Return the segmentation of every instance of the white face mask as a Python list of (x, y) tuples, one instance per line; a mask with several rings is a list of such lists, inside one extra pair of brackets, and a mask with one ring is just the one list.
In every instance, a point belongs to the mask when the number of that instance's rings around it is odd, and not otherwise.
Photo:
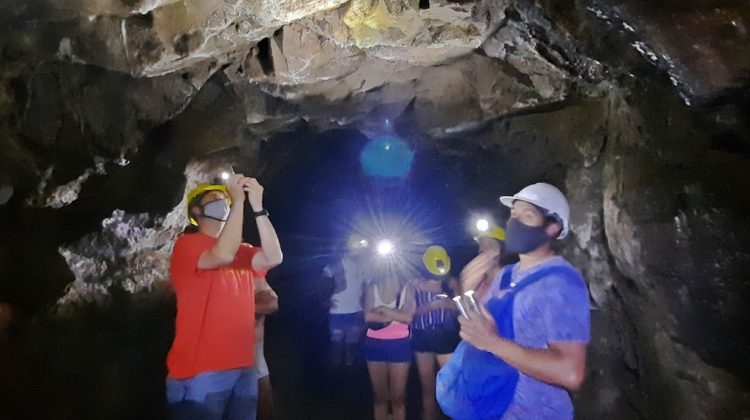
[(229, 207), (225, 199), (219, 199), (208, 203), (202, 206), (202, 210), (203, 216), (212, 219), (219, 221), (225, 221), (228, 219), (229, 211)]

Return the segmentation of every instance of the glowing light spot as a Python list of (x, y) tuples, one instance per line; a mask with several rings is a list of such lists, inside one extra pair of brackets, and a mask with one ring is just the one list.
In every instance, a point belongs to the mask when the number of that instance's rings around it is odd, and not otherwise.
[(476, 222), (476, 227), (477, 231), (482, 232), (486, 232), (489, 230), (490, 224), (488, 220), (486, 219), (478, 219)]
[(220, 175), (221, 179), (225, 181), (229, 180), (230, 176), (230, 173), (226, 171), (223, 171)]
[(395, 246), (392, 241), (385, 239), (387, 240), (382, 240), (378, 243), (377, 247), (377, 251), (379, 255), (385, 256), (392, 255), (395, 250)]

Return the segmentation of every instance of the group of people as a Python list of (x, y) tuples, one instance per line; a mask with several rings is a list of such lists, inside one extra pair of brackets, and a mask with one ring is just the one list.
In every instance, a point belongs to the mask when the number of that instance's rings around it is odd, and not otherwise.
[[(451, 259), (443, 247), (434, 244), (424, 251), (416, 272), (396, 273), (373, 269), (367, 239), (353, 234), (348, 241), (348, 252), (324, 270), (324, 276), (333, 277), (336, 287), (331, 306), (330, 328), (335, 364), (350, 365), (358, 353), (363, 354), (372, 385), (374, 419), (404, 419), (406, 386), (410, 365), (415, 361), (420, 381), (423, 420), (431, 420), (446, 415), (455, 418), (476, 419), (495, 418), (573, 418), (573, 408), (567, 392), (581, 386), (585, 365), (585, 351), (590, 329), (588, 291), (580, 273), (553, 252), (552, 243), (568, 235), (570, 212), (565, 196), (551, 184), (537, 183), (510, 197), (502, 197), (501, 202), (512, 210), (506, 229), (491, 225), (477, 236), (478, 254), (461, 272), (458, 279), (451, 275)], [(364, 338), (362, 353), (357, 345)]]
[[(568, 391), (578, 389), (583, 382), (590, 331), (588, 287), (579, 272), (553, 251), (553, 242), (568, 236), (570, 212), (565, 196), (553, 185), (537, 183), (499, 201), (511, 209), (506, 229), (495, 225), (477, 237), (479, 254), (463, 268), (458, 278), (451, 275), (451, 260), (445, 248), (434, 244), (424, 251), (416, 272), (407, 276), (380, 275), (367, 264), (369, 242), (363, 237), (351, 236), (347, 253), (324, 269), (324, 276), (332, 278), (335, 285), (329, 317), (334, 364), (348, 367), (364, 356), (372, 385), (374, 419), (406, 419), (405, 399), (407, 379), (412, 361), (416, 361), (421, 387), (422, 419), (437, 419), (444, 415), (458, 419), (573, 419), (573, 408)], [(168, 356), (167, 401), (174, 418), (255, 419), (260, 376), (269, 373), (262, 356), (262, 316), (277, 309), (277, 298), (264, 279), (266, 272), (283, 262), (280, 244), (262, 202), (263, 188), (253, 179), (234, 174), (226, 183), (202, 185), (188, 195), (188, 216), (192, 225), (175, 243), (170, 273), (177, 300), (175, 340)], [(260, 234), (260, 248), (241, 243), (244, 202), (248, 200)], [(255, 326), (261, 329), (256, 340)], [(270, 387), (260, 394), (270, 395)]]
[(324, 268), (324, 276), (333, 278), (336, 287), (332, 297), (329, 321), (334, 368), (351, 368), (355, 360), (364, 357), (372, 384), (375, 419), (386, 418), (390, 407), (394, 418), (404, 418), (406, 383), (412, 361), (416, 361), (422, 388), (423, 418), (437, 419), (438, 411), (435, 395), (435, 378), (437, 367), (444, 365), (459, 342), (459, 326), (454, 303), (449, 299), (460, 293), (461, 288), (456, 278), (450, 275), (451, 259), (443, 247), (434, 245), (427, 248), (417, 266), (417, 270), (407, 269), (400, 273), (390, 270), (378, 270), (369, 250), (370, 241), (354, 233), (348, 240), (347, 252)]

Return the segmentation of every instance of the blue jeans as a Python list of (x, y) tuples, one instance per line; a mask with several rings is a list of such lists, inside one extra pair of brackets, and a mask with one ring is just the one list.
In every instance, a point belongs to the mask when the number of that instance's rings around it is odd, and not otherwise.
[(188, 379), (180, 380), (167, 378), (166, 383), (167, 400), (170, 418), (182, 420), (192, 419), (219, 420), (255, 420), (258, 397), (258, 383), (256, 367), (210, 372), (205, 372)]

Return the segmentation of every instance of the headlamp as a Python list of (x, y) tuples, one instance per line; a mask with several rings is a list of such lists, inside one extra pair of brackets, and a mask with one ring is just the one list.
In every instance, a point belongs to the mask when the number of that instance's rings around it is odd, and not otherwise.
[(475, 227), (477, 231), (481, 233), (486, 232), (489, 230), (490, 226), (490, 221), (485, 218), (481, 218), (476, 221)]
[(445, 266), (445, 262), (442, 260), (437, 260), (436, 263), (435, 261), (438, 272), (441, 274), (446, 274), (447, 271)]
[(395, 246), (393, 242), (387, 239), (386, 239), (379, 241), (377, 245), (377, 251), (379, 255), (384, 256), (392, 255), (395, 250)]

